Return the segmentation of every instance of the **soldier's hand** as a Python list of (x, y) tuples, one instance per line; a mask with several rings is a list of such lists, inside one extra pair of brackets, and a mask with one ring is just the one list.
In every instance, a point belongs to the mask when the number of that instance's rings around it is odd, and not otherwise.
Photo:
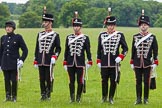
[(17, 62), (17, 66), (18, 68), (22, 68), (23, 65), (23, 61), (22, 60), (18, 60)]
[(34, 66), (37, 70), (38, 66), (36, 63)]
[(63, 61), (63, 65), (66, 72), (67, 70), (67, 61)]
[(100, 69), (101, 67), (101, 63), (98, 63), (97, 65)]
[(157, 66), (158, 65), (155, 64), (151, 65), (153, 72)]
[(134, 66), (135, 65), (131, 64), (131, 67), (134, 71)]
[(55, 58), (51, 58), (51, 63), (54, 64), (55, 64), (56, 61)]
[(92, 61), (88, 61), (86, 64), (87, 69), (91, 67), (93, 63)]
[(36, 69), (38, 68), (38, 62), (36, 61), (34, 61), (33, 64)]
[(51, 58), (51, 63), (54, 64), (55, 64), (57, 57), (58, 56), (53, 55)]
[(0, 67), (0, 72), (2, 72), (1, 65)]
[(67, 70), (67, 65), (64, 65), (64, 68), (66, 72)]
[(123, 60), (119, 57), (118, 56), (115, 60), (116, 63), (120, 63), (121, 60)]

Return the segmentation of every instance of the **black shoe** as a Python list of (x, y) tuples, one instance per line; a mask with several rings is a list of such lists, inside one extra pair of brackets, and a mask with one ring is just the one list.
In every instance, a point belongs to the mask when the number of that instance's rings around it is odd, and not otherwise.
[(148, 102), (149, 104), (148, 99), (144, 99), (144, 104), (148, 104)]
[(42, 95), (41, 99), (39, 100), (44, 101), (47, 99), (45, 95)]
[(47, 100), (50, 100), (51, 98), (50, 94), (49, 96), (48, 94), (46, 97)]
[(70, 103), (76, 102), (75, 101), (75, 96), (73, 92), (71, 95), (70, 93)]
[(107, 101), (107, 97), (103, 96), (102, 99), (102, 103), (106, 102)]
[(11, 96), (6, 96), (6, 99), (4, 100), (5, 102), (10, 101), (11, 101)]
[(113, 99), (110, 98), (109, 101), (110, 104), (114, 104)]
[(142, 103), (141, 99), (137, 99), (134, 104), (136, 105), (141, 104), (142, 104)]
[(11, 101), (14, 102), (18, 101), (17, 100), (15, 96), (13, 96)]
[(73, 99), (71, 99), (70, 102), (71, 103), (75, 102), (75, 100)]
[(81, 98), (82, 97), (78, 96), (77, 95), (76, 102), (80, 103)]

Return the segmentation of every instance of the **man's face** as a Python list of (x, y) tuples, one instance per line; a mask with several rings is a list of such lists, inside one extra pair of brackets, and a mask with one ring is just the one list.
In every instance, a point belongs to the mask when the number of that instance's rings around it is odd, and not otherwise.
[(75, 33), (76, 33), (80, 32), (81, 28), (80, 26), (73, 26), (73, 29)]
[(45, 29), (51, 28), (49, 27), (52, 27), (52, 22), (50, 21), (44, 21), (43, 20), (42, 25)]
[(107, 25), (107, 31), (109, 32), (113, 32), (115, 29), (115, 25), (113, 24), (109, 24), (111, 25)]
[(142, 23), (140, 26), (141, 33), (142, 32), (147, 32), (149, 27), (150, 26), (145, 23)]
[(5, 31), (6, 29), (6, 33), (12, 33), (14, 31), (13, 27), (9, 26), (6, 26)]

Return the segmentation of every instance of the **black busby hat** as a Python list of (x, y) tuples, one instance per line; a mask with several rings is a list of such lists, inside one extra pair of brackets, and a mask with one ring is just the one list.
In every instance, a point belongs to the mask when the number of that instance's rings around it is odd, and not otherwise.
[(110, 25), (111, 24), (116, 25), (116, 20), (115, 16), (110, 16), (111, 10), (111, 8), (108, 8), (108, 16), (105, 18), (104, 23), (106, 25)]
[(75, 26), (82, 26), (82, 22), (81, 19), (78, 18), (78, 13), (79, 12), (75, 11), (75, 18), (72, 19), (72, 25)]
[(144, 15), (144, 10), (142, 10), (142, 15), (139, 17), (138, 22), (138, 26), (139, 26), (143, 23), (148, 24), (146, 25), (150, 25), (150, 22), (149, 17)]
[(116, 20), (115, 16), (107, 16), (104, 23), (106, 25), (111, 25), (109, 24), (116, 25)]
[(13, 29), (16, 29), (16, 25), (15, 22), (11, 21), (7, 21), (5, 24), (5, 28), (8, 26), (13, 27)]
[(54, 15), (45, 13), (44, 15), (43, 13), (42, 20), (45, 21), (52, 21), (53, 23), (54, 18), (53, 20), (53, 16)]

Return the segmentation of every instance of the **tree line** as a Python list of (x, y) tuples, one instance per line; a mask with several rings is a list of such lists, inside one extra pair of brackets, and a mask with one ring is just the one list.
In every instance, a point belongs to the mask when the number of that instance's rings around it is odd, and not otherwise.
[(120, 26), (126, 26), (133, 27), (137, 26), (137, 22), (138, 18), (141, 14), (141, 10), (144, 9), (145, 11), (145, 15), (150, 16), (151, 26), (156, 27), (162, 27), (162, 3), (156, 2), (158, 1), (148, 0), (147, 1), (141, 0), (29, 0), (26, 4), (4, 3), (4, 2), (0, 4), (0, 27), (4, 27), (4, 22), (11, 19), (13, 20), (17, 20), (19, 21), (19, 25), (17, 25), (21, 28), (35, 28), (40, 27), (41, 23), (41, 19), (43, 12), (43, 7), (46, 6), (47, 8), (47, 13), (52, 13), (54, 16), (55, 21), (54, 22), (54, 27), (67, 27), (71, 26), (71, 22), (73, 17), (74, 17), (74, 11), (78, 11), (79, 15), (79, 18), (81, 18), (83, 22), (83, 27), (96, 28), (102, 27), (103, 26), (103, 22), (106, 17), (108, 14), (107, 8), (111, 6), (112, 10), (111, 15), (115, 16), (117, 19), (117, 25)]

